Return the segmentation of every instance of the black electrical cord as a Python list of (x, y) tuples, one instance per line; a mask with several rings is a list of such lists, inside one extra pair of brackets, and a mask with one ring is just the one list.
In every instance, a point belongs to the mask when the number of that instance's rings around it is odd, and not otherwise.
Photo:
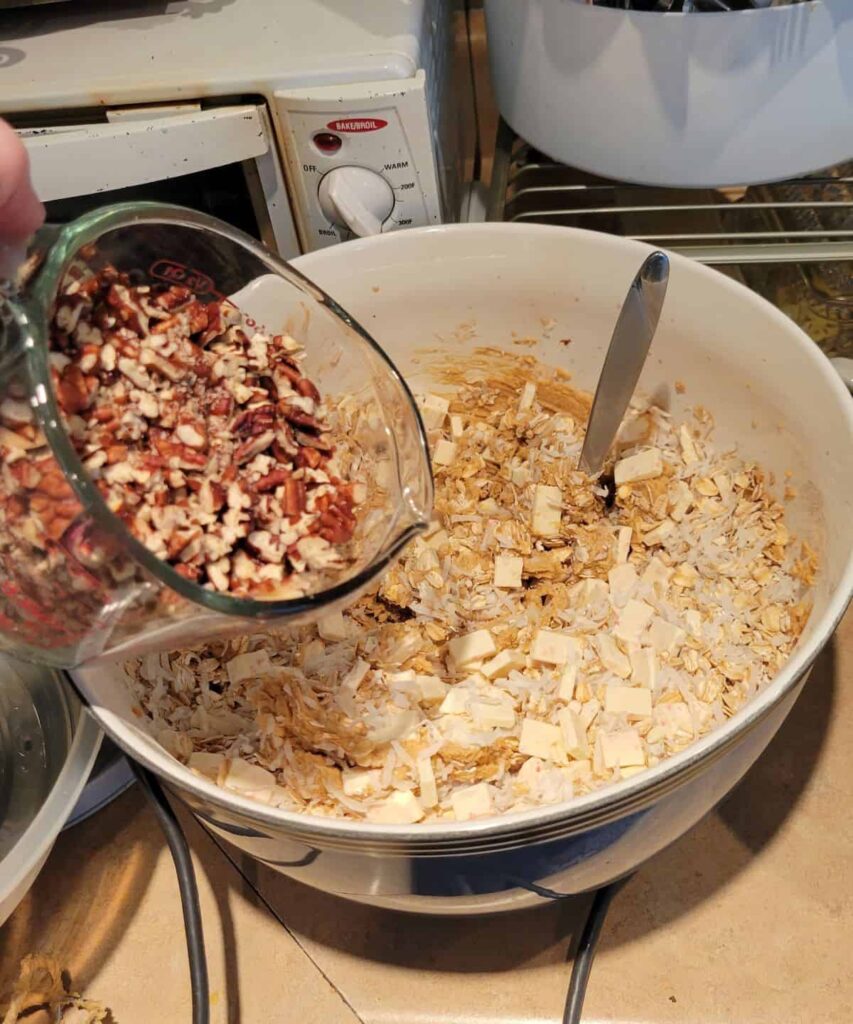
[(130, 760), (131, 767), (143, 792), (149, 801), (166, 839), (175, 865), (184, 919), (190, 974), (192, 998), (192, 1024), (209, 1024), (209, 993), (207, 967), (197, 883), (189, 849), (183, 830), (156, 777), (145, 768)]
[(596, 948), (606, 916), (613, 898), (628, 879), (626, 877), (596, 891), (580, 940), (574, 959), (570, 983), (561, 1024), (580, 1024), (583, 1005)]

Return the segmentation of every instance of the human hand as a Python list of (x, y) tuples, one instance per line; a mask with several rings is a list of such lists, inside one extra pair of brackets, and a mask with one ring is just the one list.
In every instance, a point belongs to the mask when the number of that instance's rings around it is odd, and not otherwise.
[(34, 192), (30, 180), (28, 155), (16, 132), (0, 118), (0, 279), (12, 276), (23, 258), (27, 240), (43, 223), (45, 216), (44, 207)]

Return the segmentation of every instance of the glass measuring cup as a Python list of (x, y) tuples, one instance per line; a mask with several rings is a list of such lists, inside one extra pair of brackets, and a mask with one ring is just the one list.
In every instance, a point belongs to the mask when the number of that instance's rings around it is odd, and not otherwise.
[[(426, 437), (413, 396), (392, 363), (365, 331), (317, 287), (248, 236), (215, 219), (183, 208), (134, 202), (104, 208), (37, 238), (32, 262), (42, 259), (36, 271), (23, 270), (16, 288), (0, 289), (0, 648), (25, 659), (65, 667), (171, 648), (276, 624), (295, 625), (329, 615), (356, 599), (430, 521), (433, 488)], [(318, 384), (329, 406), (344, 398), (356, 411), (345, 443), (358, 452), (364, 469), (365, 515), (357, 514), (352, 561), (319, 589), (300, 596), (265, 600), (210, 589), (185, 576), (146, 547), (109, 508), (71, 441), (55, 397), (48, 340), (58, 301), (75, 280), (85, 280), (108, 264), (131, 275), (134, 285), (184, 286), (201, 301), (239, 310), (245, 327), (268, 335), (289, 334), (305, 349), (304, 373)]]

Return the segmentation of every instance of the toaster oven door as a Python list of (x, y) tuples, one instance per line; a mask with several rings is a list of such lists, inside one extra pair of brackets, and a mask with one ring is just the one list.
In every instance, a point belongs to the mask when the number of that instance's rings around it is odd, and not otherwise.
[(265, 106), (248, 104), (202, 108), (194, 103), (171, 107), (123, 108), (107, 111), (105, 121), (18, 128), (29, 153), (34, 186), (48, 208), (48, 219), (62, 224), (102, 204), (133, 199), (176, 203), (210, 213), (257, 237), (287, 259), (300, 254), (281, 164)]

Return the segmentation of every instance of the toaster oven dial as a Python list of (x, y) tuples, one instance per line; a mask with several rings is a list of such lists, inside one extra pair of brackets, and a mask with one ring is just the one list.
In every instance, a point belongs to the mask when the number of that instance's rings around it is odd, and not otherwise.
[(335, 168), (324, 175), (319, 184), (319, 204), (324, 215), (334, 226), (346, 228), (357, 236), (362, 237), (381, 233), (383, 223), (388, 219), (395, 205), (394, 192), (386, 180), (379, 174), (366, 168), (355, 166), (344, 166)]

